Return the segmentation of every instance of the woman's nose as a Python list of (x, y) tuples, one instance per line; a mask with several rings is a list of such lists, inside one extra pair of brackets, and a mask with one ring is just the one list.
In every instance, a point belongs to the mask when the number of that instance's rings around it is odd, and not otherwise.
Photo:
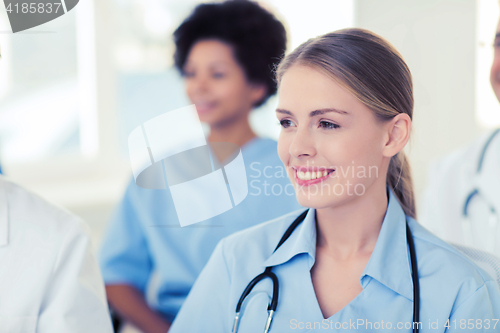
[(315, 156), (316, 150), (314, 145), (314, 141), (311, 134), (307, 128), (298, 129), (297, 130), (289, 148), (289, 152), (293, 157), (297, 158), (310, 157)]
[(208, 91), (209, 87), (208, 81), (207, 78), (200, 75), (193, 78), (191, 83), (192, 85), (193, 91), (197, 93), (202, 93)]

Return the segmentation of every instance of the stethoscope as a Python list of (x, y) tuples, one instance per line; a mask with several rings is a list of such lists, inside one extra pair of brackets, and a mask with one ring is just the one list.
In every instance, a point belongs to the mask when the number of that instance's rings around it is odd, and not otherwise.
[[(255, 277), (247, 286), (243, 292), (236, 306), (236, 313), (232, 333), (237, 333), (241, 307), (244, 300), (255, 286), (257, 284), (262, 280), (266, 278), (271, 278), (273, 285), (273, 291), (271, 303), (268, 306), (268, 316), (265, 327), (264, 333), (268, 333), (270, 330), (271, 323), (278, 304), (279, 282), (277, 276), (272, 271), (273, 266), (269, 266), (265, 268), (264, 272)], [(406, 223), (406, 233), (409, 249), (411, 262), (413, 286), (413, 323), (419, 323), (419, 283), (417, 267), (417, 262), (413, 240), (411, 232), (407, 222)], [(285, 242), (296, 228), (305, 218), (309, 210), (305, 210), (302, 214), (298, 216), (285, 232), (275, 249), (273, 253)], [(413, 332), (418, 333), (419, 329), (418, 324), (413, 326)]]
[[(487, 200), (480, 192), (476, 186), (471, 191), (466, 198), (463, 207), (463, 216), (464, 218), (462, 224), (463, 235), (465, 239), (466, 244), (472, 246), (474, 245), (473, 239), (473, 228), (468, 213), (469, 204), (474, 197), (481, 197), (488, 207), (490, 217), (488, 220), (488, 226), (490, 229), (489, 236), (490, 238), (486, 244), (487, 250), (492, 251), (494, 250), (495, 242), (495, 237), (497, 234), (497, 230), (499, 222), (499, 217), (493, 204)], [(488, 148), (495, 137), (500, 132), (500, 128), (492, 133), (484, 145), (481, 152), (476, 170), (476, 178), (481, 174), (484, 159)]]

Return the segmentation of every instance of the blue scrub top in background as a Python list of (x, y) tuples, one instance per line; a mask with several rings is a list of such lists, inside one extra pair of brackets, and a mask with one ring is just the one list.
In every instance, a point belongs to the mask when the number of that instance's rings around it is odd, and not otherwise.
[(109, 225), (100, 250), (100, 267), (106, 284), (131, 284), (149, 295), (150, 305), (164, 315), (168, 320), (172, 320), (179, 310), (195, 280), (208, 260), (216, 245), (221, 239), (235, 232), (298, 209), (295, 193), (277, 153), (277, 144), (273, 139), (255, 138), (248, 142), (241, 148), (247, 173), (249, 195), (240, 204), (226, 212), (208, 220), (181, 228), (169, 190), (152, 190), (138, 187), (132, 178), (124, 197)]
[[(329, 318), (324, 318), (318, 303), (309, 272), (315, 261), (316, 243), (315, 209), (310, 209), (305, 219), (278, 250), (273, 254), (274, 249), (287, 228), (303, 210), (292, 213), (225, 238), (218, 245), (208, 263), (200, 275), (168, 333), (201, 332), (231, 332), (237, 303), (247, 284), (268, 266), (274, 266), (273, 271), (279, 279), (279, 300), (271, 328), (272, 333), (291, 332), (412, 332), (413, 308), (413, 288), (409, 253), (406, 236), (405, 215), (394, 194), (390, 191), (388, 208), (374, 250), (359, 280), (364, 290), (346, 306)], [(500, 328), (500, 292), (496, 281), (451, 246), (430, 233), (410, 217), (406, 217), (414, 238), (420, 283), (420, 312), (421, 332), (498, 332)], [(268, 314), (267, 309), (272, 293), (271, 279), (263, 279), (245, 299), (241, 311), (239, 333), (263, 332)]]

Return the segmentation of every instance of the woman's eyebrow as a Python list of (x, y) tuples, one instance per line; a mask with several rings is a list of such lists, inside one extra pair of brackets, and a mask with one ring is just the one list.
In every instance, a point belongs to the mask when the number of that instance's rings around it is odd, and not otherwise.
[[(331, 112), (339, 113), (340, 114), (345, 115), (350, 114), (346, 111), (340, 110), (333, 108), (323, 108), (325, 109), (321, 109), (315, 110), (310, 112), (309, 116), (312, 117), (323, 114)], [(292, 112), (282, 109), (278, 109), (280, 108), (276, 109), (276, 112), (285, 114), (292, 115)]]
[(280, 108), (276, 109), (276, 110), (277, 113), (281, 113), (291, 115), (293, 115), (291, 112), (283, 109), (278, 109)]
[(340, 110), (333, 108), (323, 108), (325, 109), (320, 109), (310, 112), (309, 116), (312, 117), (323, 114), (333, 112), (345, 115), (350, 114), (346, 111)]
[(209, 66), (213, 68), (214, 67), (227, 67), (232, 65), (227, 61), (223, 60), (217, 60), (212, 62), (211, 63), (210, 61)]

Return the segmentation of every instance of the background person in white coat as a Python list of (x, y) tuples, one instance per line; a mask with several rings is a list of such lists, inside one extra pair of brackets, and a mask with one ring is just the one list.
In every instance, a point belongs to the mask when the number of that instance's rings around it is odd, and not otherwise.
[[(481, 137), (470, 145), (454, 152), (443, 158), (431, 168), (429, 178), (429, 185), (425, 194), (420, 219), (421, 223), (439, 236), (451, 242), (462, 244), (495, 253), (500, 257), (500, 130), (498, 129)], [(490, 82), (497, 98), (500, 102), (500, 22), (498, 23), (494, 43), (494, 58), (490, 73)]]
[(105, 296), (104, 286), (97, 262), (91, 250), (88, 227), (83, 221), (65, 211), (51, 205), (35, 195), (0, 176), (0, 332), (47, 333), (112, 333), (112, 328)]

